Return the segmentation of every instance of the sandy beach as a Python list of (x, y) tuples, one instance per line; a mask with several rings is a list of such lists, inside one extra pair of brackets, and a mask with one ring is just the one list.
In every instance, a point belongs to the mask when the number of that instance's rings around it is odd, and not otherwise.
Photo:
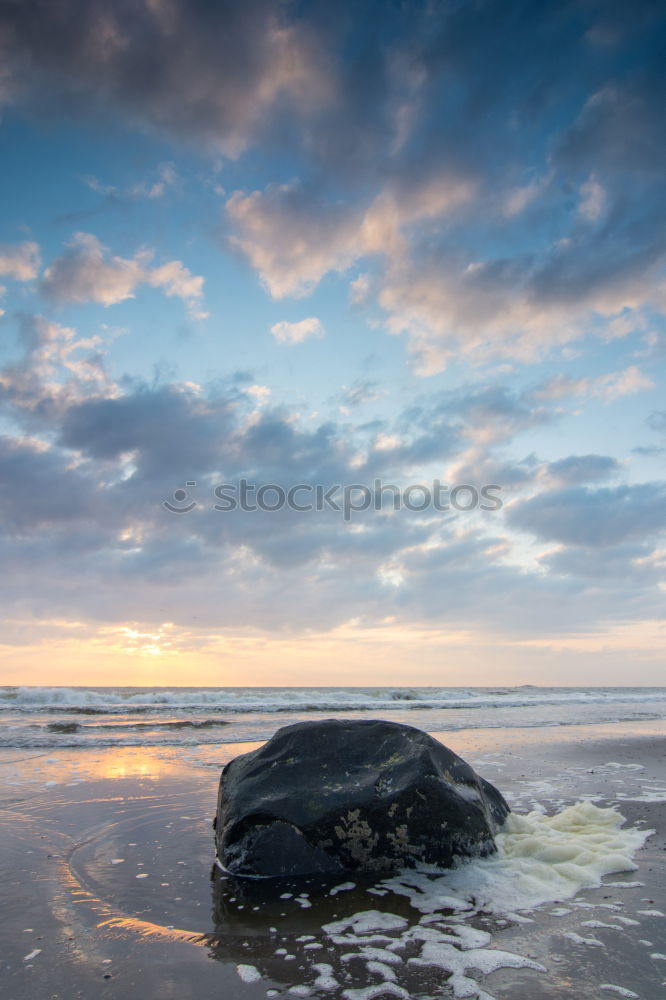
[(2, 996), (10, 1000), (110, 997), (168, 998), (298, 996), (343, 997), (358, 1000), (395, 996), (424, 998), (456, 995), (449, 971), (418, 959), (428, 939), (454, 941), (462, 963), (457, 995), (504, 1000), (633, 997), (655, 1000), (663, 995), (666, 970), (666, 732), (660, 721), (545, 729), (481, 730), (436, 734), (502, 790), (515, 813), (557, 814), (581, 800), (619, 809), (628, 827), (653, 832), (634, 856), (636, 870), (604, 876), (602, 885), (511, 914), (420, 905), (414, 890), (387, 881), (292, 884), (230, 880), (215, 868), (211, 825), (221, 765), (256, 743), (190, 747), (61, 749), (47, 753), (9, 749), (2, 751), (3, 792), (0, 804), (2, 885)]

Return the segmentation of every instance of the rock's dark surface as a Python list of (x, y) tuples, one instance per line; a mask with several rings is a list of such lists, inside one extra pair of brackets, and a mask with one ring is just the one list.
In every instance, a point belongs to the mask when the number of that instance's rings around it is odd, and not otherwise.
[(215, 825), (218, 856), (223, 866), (234, 875), (269, 876), (384, 871), (425, 866), (450, 867), (455, 857), (483, 856), (495, 851), (494, 834), (510, 811), (501, 794), (452, 751), (419, 729), (390, 722), (367, 720), (327, 720), (295, 724), (281, 729), (261, 748), (232, 760), (222, 772)]

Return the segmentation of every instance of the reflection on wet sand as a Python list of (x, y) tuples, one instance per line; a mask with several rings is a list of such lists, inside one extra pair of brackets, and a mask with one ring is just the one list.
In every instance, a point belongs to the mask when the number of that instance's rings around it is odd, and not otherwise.
[(112, 754), (96, 755), (87, 761), (86, 776), (88, 780), (139, 778), (158, 778), (169, 772), (174, 770), (174, 764), (165, 760), (159, 751), (137, 747), (133, 748), (115, 748)]

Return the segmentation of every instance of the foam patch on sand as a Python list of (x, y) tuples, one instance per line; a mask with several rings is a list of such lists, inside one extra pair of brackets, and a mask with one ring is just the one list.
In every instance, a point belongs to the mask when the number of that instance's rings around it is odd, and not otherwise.
[(652, 832), (631, 827), (623, 828), (624, 819), (615, 809), (598, 807), (587, 801), (571, 806), (550, 817), (535, 811), (525, 815), (509, 814), (501, 833), (496, 836), (498, 851), (494, 856), (465, 863), (436, 879), (422, 874), (403, 874), (384, 883), (390, 889), (408, 896), (413, 906), (422, 912), (434, 912), (448, 906), (452, 909), (473, 908), (495, 913), (510, 913), (533, 908), (541, 904), (569, 899), (582, 889), (600, 886), (603, 876), (616, 872), (637, 870), (632, 857)]
[(261, 978), (261, 974), (254, 966), (247, 964), (240, 964), (236, 966), (236, 971), (243, 982), (249, 983), (258, 982)]
[[(370, 910), (323, 928), (338, 945), (354, 945), (354, 950), (342, 958), (365, 960), (368, 972), (378, 974), (383, 961), (393, 972), (384, 978), (384, 986), (400, 987), (395, 981), (403, 962), (412, 969), (437, 968), (448, 974), (447, 984), (455, 997), (493, 1000), (475, 979), (478, 974), (487, 975), (501, 968), (520, 968), (543, 972), (542, 966), (528, 958), (492, 947), (492, 935), (465, 922), (476, 913), (501, 914), (524, 920), (519, 914), (541, 905), (572, 898), (581, 889), (598, 887), (606, 874), (637, 869), (632, 857), (652, 832), (623, 827), (624, 819), (617, 811), (583, 801), (549, 817), (537, 811), (526, 815), (511, 814), (497, 838), (498, 853), (491, 857), (469, 861), (441, 875), (407, 871), (382, 883), (387, 889), (409, 898), (411, 905), (423, 915), (417, 924), (401, 928), (401, 917)], [(381, 950), (369, 934), (378, 930), (396, 933), (393, 941), (384, 942)], [(602, 942), (570, 933), (570, 939), (603, 948)]]

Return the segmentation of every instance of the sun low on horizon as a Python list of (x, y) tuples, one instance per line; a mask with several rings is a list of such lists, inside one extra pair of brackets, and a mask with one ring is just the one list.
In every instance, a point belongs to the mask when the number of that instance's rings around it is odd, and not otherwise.
[(406, 3), (296, 4), (260, 0), (220, 5), (169, 0), (110, 3), (8, 4), (0, 14), (0, 127), (4, 196), (0, 219), (0, 510), (2, 534), (0, 685), (89, 686), (646, 686), (663, 684), (666, 592), (666, 225), (663, 8), (654, 3)]

